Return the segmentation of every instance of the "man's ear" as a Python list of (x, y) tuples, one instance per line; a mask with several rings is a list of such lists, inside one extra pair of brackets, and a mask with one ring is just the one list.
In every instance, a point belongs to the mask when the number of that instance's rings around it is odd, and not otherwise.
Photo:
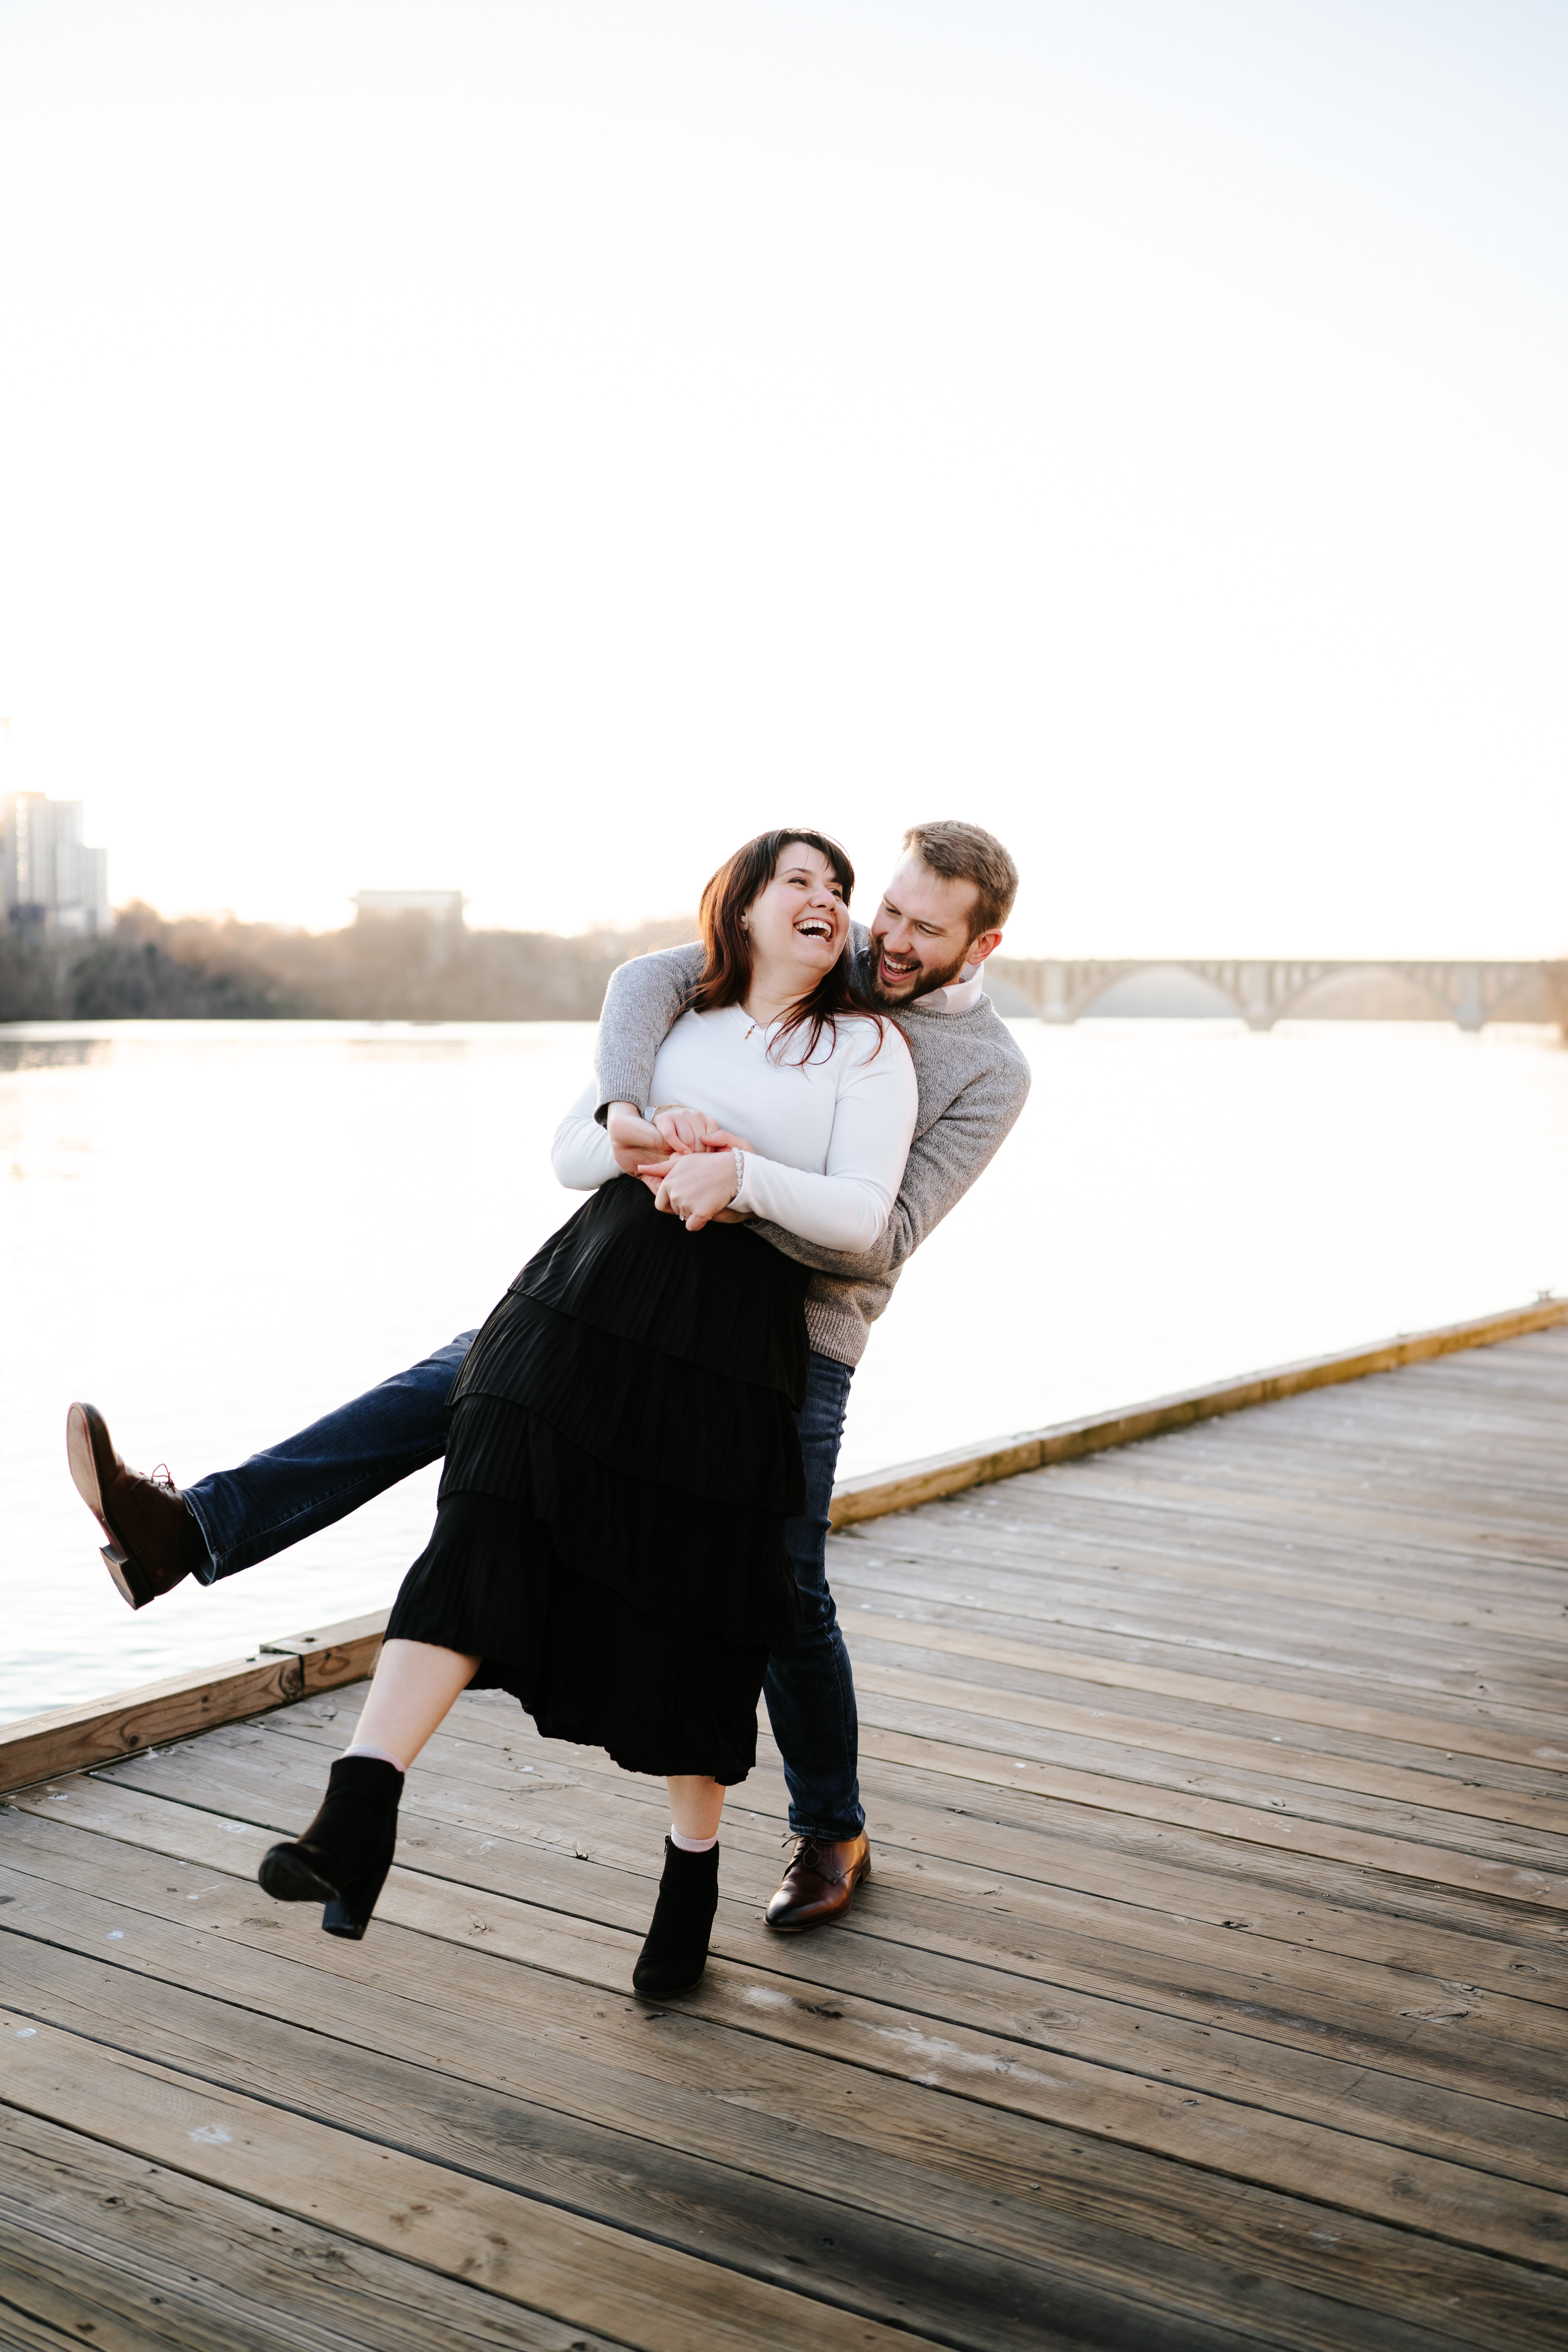
[(980, 933), (971, 943), (967, 951), (966, 961), (971, 964), (981, 963), (994, 953), (1002, 941), (1003, 934), (999, 929)]

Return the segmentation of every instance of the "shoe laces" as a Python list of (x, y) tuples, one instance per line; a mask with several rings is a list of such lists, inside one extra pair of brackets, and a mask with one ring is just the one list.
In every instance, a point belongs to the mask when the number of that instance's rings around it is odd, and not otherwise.
[(173, 1493), (179, 1492), (166, 1463), (161, 1463), (150, 1473), (150, 1482)]
[(816, 1867), (823, 1858), (826, 1843), (812, 1834), (796, 1835), (786, 1831), (781, 1842), (788, 1846), (793, 1835), (795, 1850), (791, 1859), (791, 1866), (797, 1864), (809, 1869)]

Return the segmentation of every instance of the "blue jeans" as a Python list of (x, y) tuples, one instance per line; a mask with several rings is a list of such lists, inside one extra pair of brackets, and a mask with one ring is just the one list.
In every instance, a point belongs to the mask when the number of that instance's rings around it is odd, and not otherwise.
[[(381, 1492), (445, 1454), (450, 1416), (447, 1397), (476, 1332), (468, 1330), (411, 1368), (227, 1473), (213, 1474), (182, 1491), (200, 1527), (211, 1560), (196, 1576), (207, 1584), (245, 1570), (345, 1517)], [(805, 1467), (806, 1511), (787, 1522), (785, 1533), (801, 1597), (805, 1631), (796, 1647), (770, 1660), (763, 1690), (789, 1791), (791, 1831), (830, 1840), (854, 1838), (865, 1825), (858, 1788), (858, 1717), (851, 1669), (825, 1571), (828, 1511), (850, 1382), (851, 1368), (814, 1352), (798, 1421)]]

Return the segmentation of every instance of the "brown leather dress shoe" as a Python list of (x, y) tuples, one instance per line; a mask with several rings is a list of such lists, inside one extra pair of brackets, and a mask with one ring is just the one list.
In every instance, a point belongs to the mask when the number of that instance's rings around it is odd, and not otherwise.
[(770, 1901), (765, 1913), (766, 1925), (779, 1933), (799, 1933), (846, 1915), (858, 1885), (871, 1874), (868, 1836), (863, 1832), (851, 1841), (822, 1842), (806, 1836), (799, 1839), (782, 1884)]
[(151, 1477), (129, 1470), (114, 1447), (102, 1415), (92, 1406), (78, 1402), (68, 1409), (68, 1463), (74, 1484), (108, 1538), (100, 1552), (119, 1592), (133, 1609), (139, 1609), (184, 1580), (205, 1545), (199, 1528), (167, 1473)]

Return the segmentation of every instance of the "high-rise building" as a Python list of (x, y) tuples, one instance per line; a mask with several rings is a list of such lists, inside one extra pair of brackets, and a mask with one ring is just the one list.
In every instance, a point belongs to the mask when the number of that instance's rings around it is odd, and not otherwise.
[(8, 929), (43, 937), (78, 937), (106, 933), (110, 926), (107, 849), (87, 845), (83, 840), (83, 803), (52, 800), (40, 793), (16, 793), (0, 797), (0, 898)]

